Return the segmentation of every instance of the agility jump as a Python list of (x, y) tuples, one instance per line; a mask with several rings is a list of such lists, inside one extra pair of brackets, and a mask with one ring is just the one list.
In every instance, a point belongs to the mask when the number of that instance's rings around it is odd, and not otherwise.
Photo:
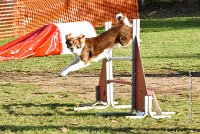
[[(130, 112), (124, 114), (129, 118), (138, 119), (143, 118), (149, 116), (156, 119), (163, 118), (170, 118), (171, 114), (175, 114), (175, 112), (162, 112), (154, 92), (150, 90), (147, 90), (145, 80), (140, 54), (138, 41), (139, 37), (140, 29), (140, 20), (138, 19), (133, 19), (133, 24), (132, 31), (133, 29), (132, 40), (132, 57), (112, 57), (112, 51), (109, 52), (109, 53), (104, 60), (103, 59), (101, 74), (100, 72), (99, 84), (96, 88), (96, 102), (91, 104), (90, 106), (82, 104), (81, 103), (81, 107), (77, 107), (73, 109), (75, 110), (79, 110), (100, 109), (106, 109), (111, 106), (115, 108), (130, 108)], [(122, 60), (131, 61), (132, 63), (132, 77), (131, 81), (119, 80), (114, 80), (113, 78), (113, 74), (112, 61), (115, 60)], [(117, 104), (114, 100), (114, 94), (113, 83), (115, 83), (131, 85), (132, 88), (131, 93), (131, 104), (129, 105), (117, 105)], [(105, 30), (107, 30), (111, 27), (111, 23), (107, 22), (106, 24), (105, 22)], [(136, 115), (133, 114), (134, 111), (136, 111)], [(113, 114), (117, 114), (115, 113), (110, 113)], [(153, 108), (154, 105), (154, 110)]]

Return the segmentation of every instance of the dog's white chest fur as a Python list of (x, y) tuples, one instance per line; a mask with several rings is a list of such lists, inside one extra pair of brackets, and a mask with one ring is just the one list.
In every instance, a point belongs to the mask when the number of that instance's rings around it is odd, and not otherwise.
[(76, 56), (80, 56), (85, 45), (86, 44), (82, 44), (82, 46), (83, 47), (79, 48), (74, 47), (73, 54), (78, 55)]
[(92, 60), (93, 62), (97, 62), (102, 59), (106, 57), (106, 56), (109, 52), (111, 49), (105, 49), (103, 52), (93, 59)]

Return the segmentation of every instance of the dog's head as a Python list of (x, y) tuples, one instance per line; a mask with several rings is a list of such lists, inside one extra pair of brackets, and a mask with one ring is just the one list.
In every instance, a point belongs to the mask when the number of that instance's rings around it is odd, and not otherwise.
[(85, 35), (82, 34), (76, 37), (72, 37), (71, 35), (73, 34), (69, 34), (65, 36), (67, 48), (73, 53), (79, 55), (80, 55), (85, 43), (85, 37), (84, 39)]

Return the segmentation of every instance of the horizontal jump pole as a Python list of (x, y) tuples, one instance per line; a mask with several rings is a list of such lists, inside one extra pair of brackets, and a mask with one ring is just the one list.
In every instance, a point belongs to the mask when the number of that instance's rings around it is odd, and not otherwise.
[(132, 57), (106, 57), (107, 60), (119, 60), (128, 61), (132, 61)]
[(123, 80), (106, 80), (110, 83), (114, 83), (123, 84), (132, 85), (132, 82), (131, 81)]
[(131, 61), (132, 59), (132, 57), (108, 57), (105, 59), (110, 60), (118, 60), (127, 61)]

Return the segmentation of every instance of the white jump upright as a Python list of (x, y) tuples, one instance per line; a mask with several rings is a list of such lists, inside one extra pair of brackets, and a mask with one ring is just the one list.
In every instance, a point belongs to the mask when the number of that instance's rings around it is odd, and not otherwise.
[[(102, 68), (99, 81), (99, 85), (97, 86), (96, 93), (96, 102), (89, 105), (86, 105), (82, 104), (81, 107), (74, 108), (74, 110), (79, 110), (100, 109), (105, 109), (111, 106), (114, 108), (130, 108), (130, 112), (125, 113), (126, 117), (136, 119), (145, 118), (143, 117), (149, 116), (156, 119), (163, 118), (169, 118), (171, 114), (175, 114), (175, 112), (162, 112), (154, 92), (146, 89), (145, 79), (142, 66), (139, 49), (139, 41), (136, 39), (140, 39), (140, 20), (138, 19), (133, 19), (133, 23), (132, 46), (132, 57), (113, 57), (112, 54), (112, 50), (110, 51), (104, 60), (102, 66)], [(132, 63), (132, 77), (131, 81), (119, 80), (115, 80), (113, 77), (113, 68), (112, 61), (115, 60), (124, 60), (131, 61)], [(131, 93), (131, 104), (127, 105), (118, 105), (118, 103), (114, 101), (114, 92), (113, 83), (115, 83), (131, 85), (132, 88)], [(105, 25), (105, 30), (108, 30), (111, 26), (111, 22), (106, 22)], [(136, 111), (136, 115), (133, 114), (134, 111)], [(153, 110), (153, 106), (154, 104), (154, 108)], [(124, 111), (123, 114), (124, 116)], [(117, 113), (112, 113), (115, 114)]]
[[(80, 110), (98, 109), (104, 109), (108, 108), (111, 104), (110, 90), (108, 89), (112, 88), (111, 84), (107, 84), (106, 93), (106, 102), (100, 100), (99, 96), (98, 87), (96, 87), (96, 101), (94, 103), (84, 104), (80, 104), (81, 107), (75, 107), (74, 109), (75, 111)], [(105, 31), (107, 31), (110, 27), (111, 29), (112, 23), (112, 22), (105, 22)], [(110, 71), (111, 67), (110, 69), (109, 65), (112, 65), (112, 61), (110, 62), (106, 62), (106, 71)], [(108, 53), (107, 57), (110, 57), (108, 56), (112, 55), (112, 50)], [(111, 69), (111, 73), (113, 73), (112, 71)]]

